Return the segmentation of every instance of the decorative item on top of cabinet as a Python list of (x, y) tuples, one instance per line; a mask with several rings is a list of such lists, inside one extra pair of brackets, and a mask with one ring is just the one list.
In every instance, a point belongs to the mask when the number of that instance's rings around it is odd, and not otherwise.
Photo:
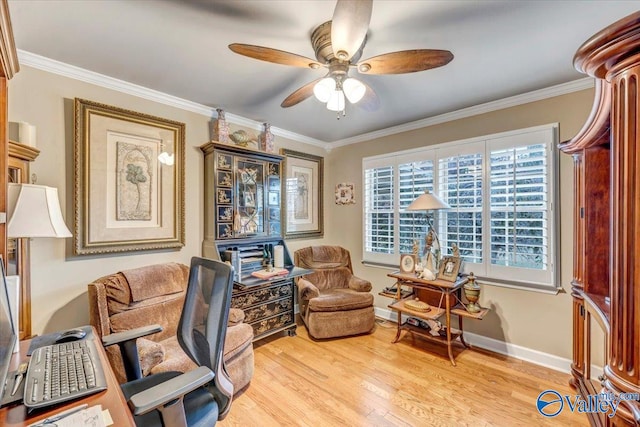
[(274, 136), (271, 132), (271, 125), (268, 123), (263, 123), (264, 130), (260, 137), (260, 149), (266, 152), (271, 153), (275, 152), (274, 140)]
[[(7, 239), (8, 250), (7, 263), (7, 275), (18, 275), (20, 278), (20, 306), (18, 311), (19, 315), (19, 338), (24, 339), (31, 336), (31, 303), (30, 282), (29, 239), (22, 238), (18, 239)], [(12, 183), (30, 183), (30, 169), (29, 164), (36, 159), (40, 152), (37, 148), (9, 140), (8, 175), (8, 181)]]
[(213, 139), (223, 143), (229, 143), (229, 126), (225, 118), (225, 112), (221, 109), (216, 109), (217, 114), (217, 118), (213, 125)]

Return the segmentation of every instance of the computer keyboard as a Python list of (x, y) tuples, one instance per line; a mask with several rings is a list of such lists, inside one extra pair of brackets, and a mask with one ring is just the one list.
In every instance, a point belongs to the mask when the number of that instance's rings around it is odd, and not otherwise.
[(50, 345), (38, 348), (32, 354), (26, 376), (24, 395), (24, 405), (30, 408), (36, 408), (53, 405), (97, 392), (106, 389), (106, 382), (101, 362), (93, 339), (70, 342)]

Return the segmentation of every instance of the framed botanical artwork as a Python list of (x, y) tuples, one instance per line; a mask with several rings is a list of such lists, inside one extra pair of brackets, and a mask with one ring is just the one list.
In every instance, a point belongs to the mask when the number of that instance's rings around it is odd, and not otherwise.
[(184, 175), (185, 125), (178, 122), (81, 99), (75, 99), (74, 148), (74, 254), (82, 255), (175, 248), (181, 248), (185, 245), (184, 198)]
[(319, 237), (323, 236), (323, 161), (322, 157), (281, 148), (281, 152), (285, 157), (285, 167), (283, 184), (284, 204), (284, 237), (290, 239)]
[(448, 281), (455, 282), (457, 279), (461, 264), (461, 257), (443, 256), (441, 260), (438, 274), (437, 278), (442, 279)]
[(400, 254), (400, 263), (399, 267), (401, 273), (415, 273), (416, 259), (415, 255), (411, 254)]

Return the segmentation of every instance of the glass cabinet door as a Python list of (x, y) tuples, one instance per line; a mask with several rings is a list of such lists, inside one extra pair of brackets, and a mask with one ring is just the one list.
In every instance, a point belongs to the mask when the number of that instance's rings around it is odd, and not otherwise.
[(234, 230), (236, 235), (243, 236), (264, 234), (264, 162), (259, 162), (236, 158), (236, 181), (237, 195), (236, 218), (234, 218)]

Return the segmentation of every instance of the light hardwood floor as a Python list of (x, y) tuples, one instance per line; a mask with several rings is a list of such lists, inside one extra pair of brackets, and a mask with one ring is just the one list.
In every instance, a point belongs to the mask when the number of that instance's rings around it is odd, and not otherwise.
[(587, 426), (586, 415), (571, 413), (566, 407), (556, 418), (545, 418), (536, 411), (536, 399), (543, 390), (553, 389), (563, 394), (576, 395), (568, 385), (568, 375), (508, 357), (477, 349), (457, 350), (457, 367), (451, 366), (445, 347), (404, 332), (400, 343), (392, 344), (396, 332), (395, 323), (379, 321), (373, 334), (325, 341), (312, 341), (303, 326), (299, 324), (296, 337), (277, 336), (255, 343), (255, 374), (249, 388), (234, 400), (230, 414), (217, 425), (226, 426), (528, 426)]

